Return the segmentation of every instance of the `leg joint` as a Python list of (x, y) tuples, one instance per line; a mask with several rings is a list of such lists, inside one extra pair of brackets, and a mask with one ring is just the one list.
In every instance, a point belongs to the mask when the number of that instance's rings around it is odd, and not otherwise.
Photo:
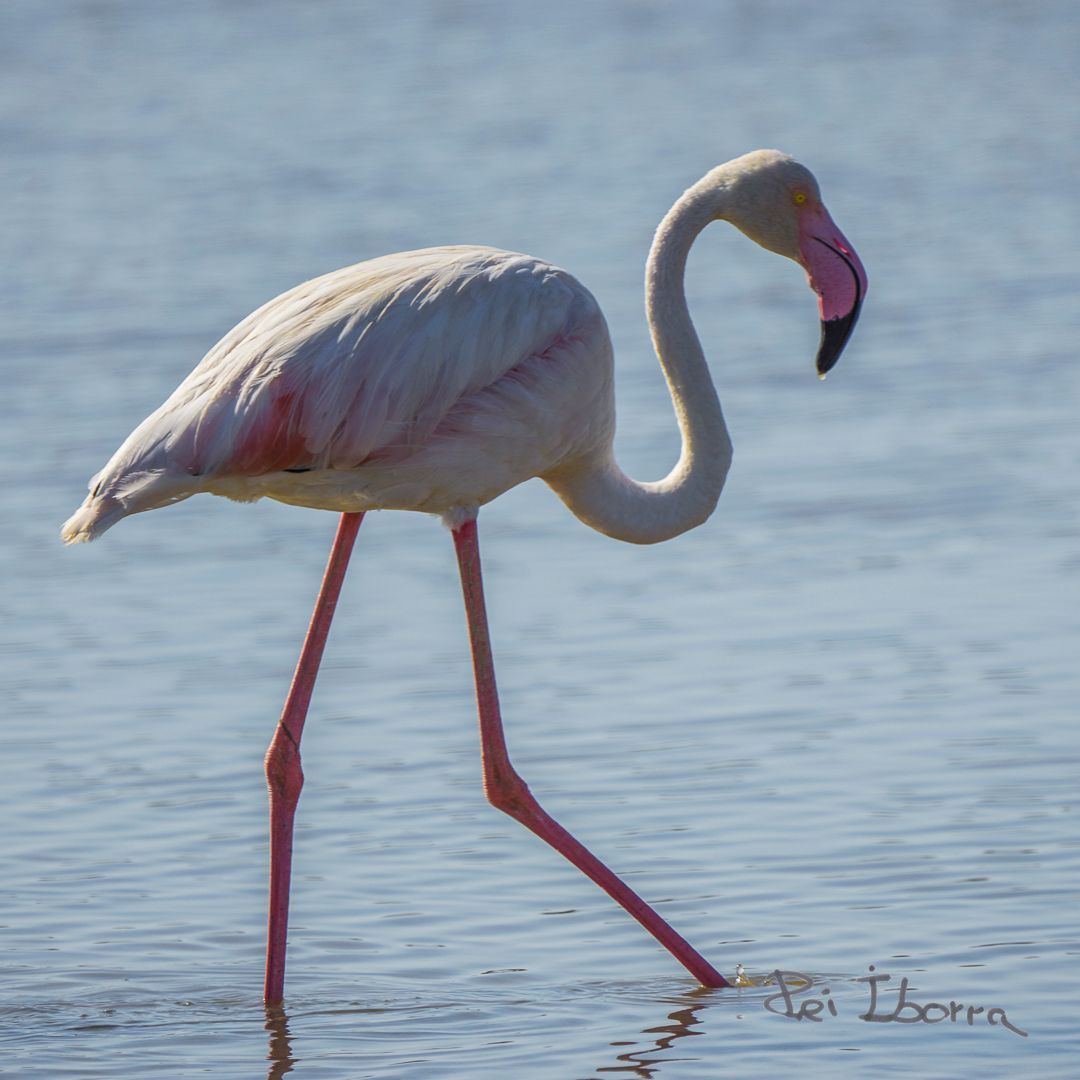
[(524, 781), (512, 768), (485, 774), (484, 785), (485, 796), (492, 806), (521, 822), (533, 821), (542, 812), (537, 801)]
[(297, 804), (304, 781), (299, 748), (289, 732), (284, 726), (279, 724), (265, 758), (265, 771), (271, 799), (279, 799), (292, 806)]

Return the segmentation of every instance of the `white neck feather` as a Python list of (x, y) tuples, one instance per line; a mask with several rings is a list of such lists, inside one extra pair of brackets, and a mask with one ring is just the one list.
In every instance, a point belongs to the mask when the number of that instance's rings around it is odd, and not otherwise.
[(667, 540), (703, 523), (714, 511), (731, 462), (732, 448), (719, 401), (685, 300), (684, 277), (688, 253), (699, 232), (720, 213), (723, 190), (712, 175), (690, 188), (669, 211), (657, 229), (646, 269), (646, 308), (654, 346), (668, 384), (682, 438), (682, 450), (676, 465), (662, 481), (638, 482), (625, 475), (610, 452), (588, 466), (545, 479), (579, 519), (599, 531), (622, 541), (645, 544)]

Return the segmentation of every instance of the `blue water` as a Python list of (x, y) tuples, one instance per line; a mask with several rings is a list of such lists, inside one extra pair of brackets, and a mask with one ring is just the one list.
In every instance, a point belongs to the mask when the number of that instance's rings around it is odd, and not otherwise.
[[(600, 1077), (1076, 1075), (1080, 634), (1079, 138), (1080, 18), (1073, 4), (657, 3), (51, 3), (11, 0), (0, 8), (0, 340), (7, 374), (1, 444), (5, 835), (0, 847), (0, 1074), (18, 1077), (577, 1078)], [(448, 535), (424, 516), (373, 514), (363, 528), (307, 729), (285, 1016), (268, 1021), (260, 1006), (266, 827), (262, 764), (334, 528), (331, 515), (265, 503), (243, 507), (207, 497), (123, 522), (98, 545), (63, 550), (57, 531), (108, 454), (233, 322), (301, 279), (389, 250), (471, 241), (531, 252), (568, 267), (594, 290), (606, 310), (618, 350), (621, 460), (642, 479), (666, 473), (678, 440), (641, 311), (641, 271), (653, 227), (675, 196), (712, 165), (758, 146), (780, 146), (810, 165), (871, 275), (871, 293), (850, 350), (824, 385), (812, 376), (817, 311), (798, 270), (717, 225), (692, 256), (688, 291), (736, 440), (736, 462), (716, 516), (699, 530), (654, 549), (620, 545), (583, 528), (539, 482), (514, 490), (480, 515), (497, 663), (512, 752), (535, 793), (725, 971), (808, 973), (821, 1021), (776, 1015), (772, 986), (704, 993), (606, 897), (481, 797), (466, 637)], [(866, 1021), (873, 964), (887, 1014), (906, 975), (909, 1000), (1002, 1009), (1026, 1039), (976, 1013), (932, 1024)]]

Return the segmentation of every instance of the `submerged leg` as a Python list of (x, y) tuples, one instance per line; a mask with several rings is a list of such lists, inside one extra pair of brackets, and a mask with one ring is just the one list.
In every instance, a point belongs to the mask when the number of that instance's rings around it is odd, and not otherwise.
[(472, 649), (480, 723), (484, 791), (490, 803), (514, 818), (552, 846), (612, 897), (648, 931), (706, 987), (723, 987), (731, 984), (639, 896), (541, 808), (511, 764), (501, 723), (483, 592), (476, 523), (473, 519), (454, 530), (453, 535), (460, 569)]
[(354, 542), (364, 513), (346, 513), (341, 516), (316, 604), (282, 714), (265, 759), (270, 809), (270, 878), (268, 932), (264, 1000), (267, 1005), (279, 1004), (283, 998), (294, 817), (303, 781), (299, 746), (314, 685)]

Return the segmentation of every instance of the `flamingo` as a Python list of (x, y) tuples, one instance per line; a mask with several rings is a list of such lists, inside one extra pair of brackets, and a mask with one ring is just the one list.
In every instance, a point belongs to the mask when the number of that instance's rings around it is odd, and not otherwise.
[(395, 254), (359, 263), (299, 285), (257, 309), (217, 343), (161, 407), (139, 425), (90, 483), (88, 498), (61, 529), (67, 544), (93, 540), (123, 517), (207, 492), (244, 502), (264, 497), (341, 514), (307, 637), (265, 761), (270, 807), (270, 886), (264, 1002), (283, 1002), (293, 825), (303, 779), (299, 747), (313, 686), (358, 528), (369, 509), (399, 509), (439, 515), (452, 532), (463, 591), (476, 686), (484, 791), (489, 802), (541, 837), (608, 893), (706, 987), (728, 987), (729, 981), (637, 894), (543, 810), (511, 763), (500, 716), (484, 599), (476, 521), (479, 508), (522, 481), (540, 476), (583, 523), (615, 539), (644, 545), (666, 540), (704, 523), (715, 507), (732, 459), (731, 441), (685, 298), (684, 271), (691, 244), (708, 223), (725, 219), (761, 246), (800, 263), (819, 298), (822, 333), (815, 364), (822, 378), (837, 360), (856, 322), (868, 283), (861, 261), (826, 211), (811, 171), (777, 150), (757, 150), (714, 168), (680, 197), (657, 228), (646, 268), (646, 306), (653, 342), (669, 388), (682, 438), (680, 458), (665, 479), (642, 483), (628, 477), (614, 460), (613, 347), (595, 297), (567, 272), (533, 257), (479, 246), (440, 247)]

